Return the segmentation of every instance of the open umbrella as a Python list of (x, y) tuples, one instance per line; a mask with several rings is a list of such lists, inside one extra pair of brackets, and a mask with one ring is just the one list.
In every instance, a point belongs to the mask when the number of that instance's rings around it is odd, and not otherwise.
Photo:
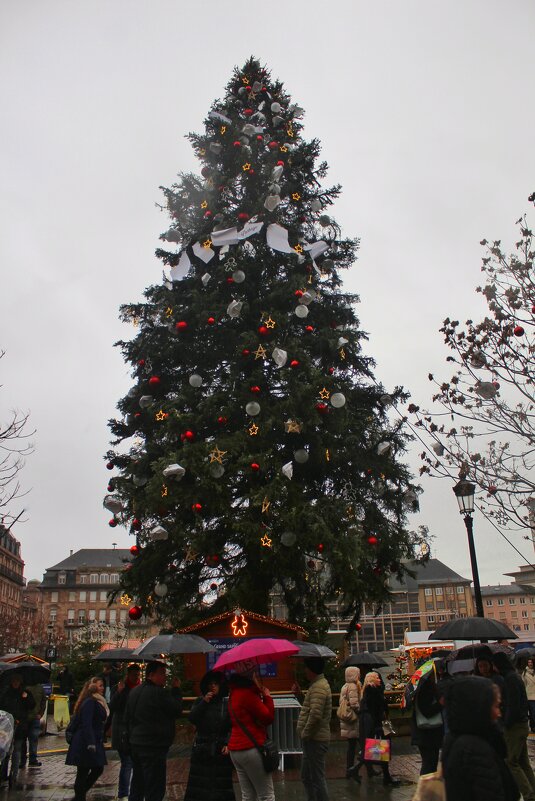
[(374, 668), (387, 667), (389, 664), (375, 654), (367, 651), (362, 652), (350, 655), (343, 663), (342, 667), (346, 667), (355, 666), (359, 667), (364, 666)]
[(508, 639), (518, 639), (517, 635), (503, 623), (492, 619), (479, 617), (466, 617), (453, 619), (442, 625), (429, 635), (429, 640), (474, 640), (489, 639), (493, 640)]
[(524, 659), (526, 660), (531, 658), (531, 659), (535, 658), (535, 647), (531, 646), (527, 646), (516, 650), (513, 658), (516, 665), (522, 660)]
[(143, 662), (145, 658), (135, 655), (133, 649), (127, 648), (114, 648), (112, 649), (108, 649), (101, 651), (98, 655), (94, 657), (94, 661), (109, 662)]
[(221, 655), (214, 666), (214, 670), (231, 669), (242, 672), (254, 669), (257, 665), (280, 661), (286, 657), (297, 654), (299, 649), (296, 645), (286, 639), (268, 638), (258, 638), (248, 640), (228, 650)]
[(49, 681), (51, 672), (49, 668), (33, 662), (19, 662), (17, 663), (0, 663), (0, 685), (4, 686), (10, 680), (10, 676), (15, 673), (20, 674), (23, 682), (27, 687), (36, 684), (45, 683)]
[(197, 635), (191, 634), (170, 634), (168, 635), (156, 635), (149, 638), (142, 643), (133, 652), (134, 656), (142, 657), (144, 661), (155, 658), (174, 655), (196, 653), (209, 653), (216, 650), (212, 645), (203, 638)]
[(293, 654), (294, 657), (302, 657), (300, 658), (312, 657), (331, 658), (336, 657), (336, 654), (329, 648), (326, 645), (296, 640), (292, 643), (299, 649), (298, 653)]

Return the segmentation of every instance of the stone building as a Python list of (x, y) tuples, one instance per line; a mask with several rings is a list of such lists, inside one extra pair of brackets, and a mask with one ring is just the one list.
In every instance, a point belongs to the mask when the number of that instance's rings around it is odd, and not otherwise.
[(24, 573), (24, 562), (21, 557), (21, 548), (20, 543), (3, 524), (0, 524), (0, 619), (20, 615), (23, 589), (25, 585)]
[(91, 635), (96, 641), (118, 643), (138, 633), (140, 640), (148, 633), (155, 633), (144, 618), (134, 622), (129, 620), (128, 611), (134, 600), (121, 593), (110, 603), (110, 594), (118, 589), (120, 573), (131, 558), (129, 549), (83, 549), (70, 553), (69, 557), (47, 569), (39, 587), (43, 616), (52, 640), (76, 640), (82, 631)]

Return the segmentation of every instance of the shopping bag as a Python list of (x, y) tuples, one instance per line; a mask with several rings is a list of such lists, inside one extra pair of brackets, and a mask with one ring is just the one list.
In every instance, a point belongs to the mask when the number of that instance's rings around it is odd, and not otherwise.
[(413, 797), (412, 801), (446, 801), (446, 797), (445, 784), (442, 772), (442, 765), (439, 763), (437, 771), (420, 776), (418, 782), (415, 795)]
[(365, 761), (382, 762), (386, 762), (390, 761), (390, 740), (384, 739), (376, 739), (368, 738), (365, 740), (364, 757)]

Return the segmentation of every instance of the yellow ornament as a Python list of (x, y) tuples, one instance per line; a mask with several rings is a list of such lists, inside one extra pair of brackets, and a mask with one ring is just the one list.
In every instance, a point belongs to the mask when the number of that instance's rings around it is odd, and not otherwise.
[(270, 329), (274, 329), (276, 325), (276, 322), (269, 316), (265, 323), (266, 328)]
[(127, 594), (125, 593), (120, 596), (120, 601), (121, 605), (125, 606), (129, 606), (132, 602), (132, 598)]
[(217, 463), (222, 464), (222, 459), (224, 455), (226, 455), (227, 451), (222, 451), (216, 446), (209, 454), (210, 459), (210, 463), (219, 462)]
[(281, 145), (283, 146), (280, 146), (279, 150), (284, 153), (288, 152), (288, 147), (285, 145)]
[(242, 165), (242, 169), (243, 171), (247, 171), (251, 169), (251, 164), (247, 162)]
[(262, 512), (263, 514), (267, 514), (269, 510), (270, 504), (270, 500), (266, 497), (265, 497), (262, 503)]
[(325, 387), (323, 387), (321, 391), (319, 393), (320, 398), (323, 400), (328, 400), (330, 396), (330, 394), (329, 390)]
[(294, 135), (294, 131), (291, 125), (289, 125), (286, 132), (287, 132), (287, 135), (291, 138), (293, 138), (295, 134)]
[(227, 129), (226, 125), (222, 125), (220, 128), (220, 132), (223, 136), (225, 134)]
[(302, 428), (302, 424), (301, 424), (295, 420), (289, 419), (284, 424), (286, 433), (301, 433)]
[(168, 416), (167, 412), (166, 414), (161, 408), (156, 414), (155, 417), (156, 421), (161, 421), (165, 420)]
[(326, 459), (326, 461), (330, 461), (330, 453), (329, 449), (326, 449), (325, 455)]
[(198, 152), (200, 156), (204, 156), (206, 154), (206, 150), (203, 148), (201, 148)]
[(272, 545), (272, 541), (267, 534), (266, 534), (261, 537), (261, 543), (263, 547), (271, 547)]
[(170, 317), (171, 317), (173, 313), (173, 309), (171, 307), (167, 307), (165, 311), (165, 316), (169, 318)]
[(255, 352), (254, 350), (255, 360), (256, 360), (260, 358), (265, 358), (267, 350), (261, 345), (260, 344)]
[(201, 204), (201, 209), (206, 209), (208, 206), (208, 202), (205, 200), (203, 200)]
[(292, 200), (297, 201), (298, 201), (301, 199), (301, 195), (297, 192), (293, 192), (295, 193), (292, 193)]
[(161, 495), (162, 497), (166, 497), (168, 494), (168, 489), (166, 485), (164, 483), (162, 486)]
[(241, 79), (243, 84), (246, 86), (247, 85), (249, 85), (250, 81), (248, 77), (244, 75)]
[(212, 242), (212, 240), (210, 239), (206, 239), (202, 244), (203, 248), (207, 249), (211, 248)]
[(254, 436), (258, 434), (259, 428), (255, 423), (252, 423), (248, 430), (249, 435)]
[(298, 245), (294, 246), (294, 249), (296, 253), (301, 254), (303, 253), (303, 248), (300, 244), (296, 244)]

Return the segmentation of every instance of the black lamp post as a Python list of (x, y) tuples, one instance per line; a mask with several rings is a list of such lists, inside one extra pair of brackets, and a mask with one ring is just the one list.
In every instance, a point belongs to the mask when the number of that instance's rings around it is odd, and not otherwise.
[(472, 514), (474, 510), (475, 484), (474, 484), (462, 478), (453, 489), (458, 502), (460, 512), (463, 516), (467, 532), (474, 588), (476, 610), (477, 616), (484, 617), (483, 607), (476, 555), (473, 534), (473, 525)]

